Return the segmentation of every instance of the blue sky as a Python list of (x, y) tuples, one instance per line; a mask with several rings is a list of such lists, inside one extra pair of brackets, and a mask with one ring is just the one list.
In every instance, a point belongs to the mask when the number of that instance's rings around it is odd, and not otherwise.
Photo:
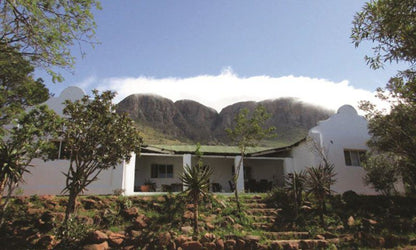
[(89, 94), (92, 88), (111, 89), (119, 93), (117, 101), (132, 93), (155, 93), (175, 100), (182, 99), (192, 99), (219, 110), (226, 105), (238, 101), (272, 99), (284, 96), (292, 96), (304, 101), (335, 109), (345, 102), (355, 106), (358, 100), (371, 98), (376, 87), (384, 86), (389, 77), (395, 73), (397, 66), (389, 66), (382, 70), (372, 71), (363, 60), (365, 54), (371, 54), (371, 43), (355, 48), (350, 39), (353, 15), (363, 7), (365, 1), (357, 0), (273, 0), (250, 1), (246, 0), (148, 0), (144, 1), (132, 0), (116, 1), (104, 0), (102, 4), (103, 10), (94, 12), (97, 25), (97, 39), (102, 43), (93, 49), (87, 44), (81, 45), (87, 56), (79, 58), (80, 47), (73, 47), (73, 54), (78, 57), (73, 73), (62, 71), (65, 78), (63, 83), (52, 84), (49, 77), (40, 72), (52, 93), (59, 94), (65, 87), (73, 85), (81, 87)]

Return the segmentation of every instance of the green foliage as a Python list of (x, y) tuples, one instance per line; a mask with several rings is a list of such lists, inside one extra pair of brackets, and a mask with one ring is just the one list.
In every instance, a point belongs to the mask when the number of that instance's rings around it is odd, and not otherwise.
[(92, 229), (92, 227), (84, 223), (80, 222), (74, 218), (70, 218), (69, 220), (58, 229), (57, 230), (56, 235), (61, 241), (59, 245), (58, 244), (57, 249), (75, 249), (80, 247), (80, 242), (86, 237), (88, 232)]
[(331, 194), (331, 187), (335, 182), (334, 178), (336, 174), (334, 171), (334, 165), (321, 164), (317, 167), (310, 167), (306, 169), (307, 175), (306, 187), (306, 191), (308, 195), (312, 194), (318, 202), (319, 206), (321, 222), (322, 226), (325, 227), (324, 215), (326, 211), (326, 200)]
[(234, 128), (227, 128), (226, 131), (229, 137), (235, 145), (237, 145), (242, 153), (245, 153), (248, 147), (253, 147), (257, 146), (260, 141), (267, 138), (274, 136), (273, 131), (274, 133), (275, 127), (270, 127), (266, 128), (266, 121), (272, 116), (266, 111), (265, 106), (259, 105), (251, 115), (248, 109), (243, 109), (238, 113), (234, 119)]
[(53, 77), (53, 80), (63, 80), (60, 76), (54, 73), (51, 68), (52, 66), (65, 67), (74, 65), (74, 58), (70, 52), (70, 47), (76, 42), (89, 42), (92, 44), (95, 34), (95, 24), (92, 12), (94, 8), (100, 9), (100, 3), (96, 0), (88, 0), (84, 1), (66, 0), (5, 0), (0, 2), (0, 43), (5, 45), (19, 48), (19, 52), (31, 61), (40, 66), (48, 68)]
[(307, 179), (307, 175), (305, 170), (304, 170), (297, 172), (296, 170), (292, 173), (287, 175), (285, 179), (285, 185), (286, 189), (288, 192), (289, 196), (293, 198), (296, 202), (296, 209), (300, 207), (302, 205), (303, 199), (303, 193), (305, 190), (305, 186)]
[(197, 233), (198, 231), (198, 206), (201, 196), (207, 196), (208, 191), (209, 193), (210, 178), (214, 171), (208, 165), (204, 165), (202, 158), (202, 154), (200, 151), (200, 145), (198, 144), (195, 154), (198, 159), (197, 164), (192, 166), (186, 165), (183, 172), (179, 178), (186, 188), (184, 192), (188, 198), (192, 201), (195, 207), (194, 220), (194, 232)]
[[(257, 146), (260, 141), (266, 138), (274, 136), (275, 127), (266, 127), (266, 122), (271, 116), (266, 110), (264, 106), (258, 105), (252, 114), (249, 113), (248, 109), (243, 109), (238, 113), (234, 119), (234, 128), (226, 128), (226, 131), (229, 137), (235, 145), (237, 145), (240, 150), (241, 158), (236, 168), (235, 173), (233, 177), (233, 186), (237, 188), (237, 182), (242, 163), (248, 147), (253, 147)], [(234, 187), (234, 192), (238, 211), (241, 212), (241, 209), (238, 194), (238, 189)]]
[[(409, 69), (401, 71), (391, 78), (384, 89), (378, 88), (378, 97), (390, 104), (390, 112), (377, 109), (375, 105), (367, 101), (363, 101), (360, 108), (367, 112), (367, 118), (369, 118), (369, 132), (373, 135), (369, 144), (372, 151), (382, 155), (393, 155), (394, 162), (388, 161), (395, 166), (399, 166), (397, 169), (405, 184), (408, 193), (416, 194), (416, 115), (414, 111), (416, 107), (416, 71), (415, 67), (416, 57), (416, 14), (414, 0), (406, 0), (399, 1), (391, 0), (378, 0), (367, 3), (361, 12), (357, 13), (353, 22), (352, 39), (358, 47), (365, 39), (374, 43), (373, 56), (366, 56), (367, 63), (374, 69), (383, 67), (385, 62), (403, 62), (409, 65)], [(373, 166), (372, 172), (378, 170), (377, 174), (392, 174), (392, 169), (391, 165), (388, 172), (380, 173), (381, 165), (379, 167)], [(382, 163), (373, 158), (372, 163)]]
[(363, 166), (366, 171), (366, 176), (365, 174), (364, 180), (367, 185), (372, 185), (376, 191), (380, 192), (385, 195), (391, 195), (397, 192), (394, 185), (398, 180), (399, 176), (400, 165), (399, 163), (400, 161), (396, 155), (389, 153), (378, 154), (370, 152), (367, 156)]
[(134, 125), (132, 120), (125, 114), (118, 115), (115, 111), (115, 105), (111, 103), (116, 93), (108, 91), (99, 94), (97, 90), (93, 90), (94, 99), (89, 99), (89, 96), (85, 96), (80, 100), (74, 102), (70, 101), (65, 102), (66, 106), (63, 111), (65, 118), (63, 122), (63, 129), (61, 137), (65, 142), (65, 150), (70, 155), (68, 172), (65, 174), (66, 178), (66, 185), (63, 192), (69, 192), (69, 200), (67, 208), (67, 217), (75, 210), (75, 200), (77, 195), (83, 192), (90, 183), (96, 181), (101, 171), (116, 166), (124, 161), (129, 161), (132, 152), (139, 153), (142, 141), (140, 134)]
[(49, 96), (49, 92), (40, 78), (36, 80), (32, 76), (34, 69), (26, 59), (14, 48), (0, 42), (0, 127), (1, 125), (0, 135), (3, 136), (5, 132), (3, 126), (7, 125), (13, 122), (17, 115), (24, 111), (27, 107), (42, 103), (47, 100)]
[[(23, 174), (28, 171), (29, 164), (33, 158), (42, 156), (46, 149), (52, 147), (51, 142), (47, 141), (47, 137), (53, 137), (59, 124), (57, 116), (45, 106), (32, 107), (45, 101), (49, 96), (49, 91), (44, 85), (41, 79), (34, 80), (32, 74), (34, 69), (30, 64), (16, 49), (0, 41), (0, 196), (4, 196), (3, 192), (6, 186), (9, 188), (9, 196), (18, 183), (22, 181)], [(8, 198), (0, 206), (3, 210), (7, 206)], [(30, 107), (30, 111), (24, 111)]]
[(414, 8), (415, 4), (413, 0), (377, 0), (366, 3), (361, 12), (357, 13), (354, 18), (351, 38), (355, 44), (355, 46), (359, 46), (363, 41), (367, 40), (377, 44), (373, 48), (374, 56), (366, 56), (367, 63), (374, 69), (382, 67), (384, 62), (391, 62), (404, 61), (414, 64), (416, 57), (416, 52), (415, 48), (416, 44), (416, 12)]

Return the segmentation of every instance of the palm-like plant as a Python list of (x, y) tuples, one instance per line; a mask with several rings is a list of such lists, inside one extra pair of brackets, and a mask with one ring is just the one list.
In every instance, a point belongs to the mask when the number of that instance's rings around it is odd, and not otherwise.
[(295, 171), (287, 176), (285, 181), (286, 191), (287, 189), (289, 195), (294, 198), (295, 204), (295, 211), (296, 215), (297, 215), (299, 207), (301, 206), (303, 199), (303, 191), (305, 190), (306, 176), (306, 172), (307, 171), (303, 170), (299, 172)]
[(208, 165), (204, 165), (202, 159), (202, 155), (200, 152), (200, 145), (197, 146), (196, 154), (198, 158), (198, 163), (192, 166), (186, 165), (183, 172), (179, 178), (185, 186), (186, 188), (184, 192), (194, 205), (195, 210), (194, 215), (194, 233), (197, 234), (198, 230), (199, 202), (201, 198), (207, 195), (209, 191), (210, 178), (213, 172), (213, 171)]
[(310, 167), (306, 169), (308, 177), (306, 180), (307, 194), (311, 194), (317, 199), (319, 206), (320, 218), (323, 228), (325, 225), (323, 216), (326, 211), (326, 204), (325, 206), (326, 199), (331, 193), (331, 187), (335, 182), (335, 178), (336, 173), (334, 171), (334, 165), (330, 164), (321, 164), (317, 167)]

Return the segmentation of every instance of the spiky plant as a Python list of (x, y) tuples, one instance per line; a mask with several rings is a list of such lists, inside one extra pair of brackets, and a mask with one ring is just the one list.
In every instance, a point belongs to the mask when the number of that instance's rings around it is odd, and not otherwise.
[(306, 183), (307, 195), (312, 194), (318, 202), (321, 225), (325, 228), (324, 217), (323, 217), (326, 212), (326, 204), (325, 206), (326, 199), (331, 193), (331, 187), (335, 182), (335, 177), (336, 173), (334, 171), (334, 165), (330, 164), (321, 164), (317, 167), (310, 167), (306, 169), (307, 175)]
[(285, 186), (288, 193), (294, 199), (295, 203), (295, 211), (297, 217), (298, 210), (301, 205), (302, 205), (303, 199), (303, 192), (305, 191), (305, 187), (306, 179), (307, 175), (305, 170), (303, 170), (299, 172), (295, 171), (287, 176), (285, 182)]
[(182, 192), (191, 200), (194, 205), (194, 233), (197, 234), (198, 232), (198, 227), (199, 205), (200, 199), (208, 194), (209, 188), (210, 178), (213, 172), (213, 171), (208, 165), (204, 165), (202, 159), (202, 154), (200, 151), (200, 145), (197, 146), (196, 154), (198, 158), (197, 164), (191, 166), (187, 165), (184, 167), (184, 171), (179, 178), (187, 189)]

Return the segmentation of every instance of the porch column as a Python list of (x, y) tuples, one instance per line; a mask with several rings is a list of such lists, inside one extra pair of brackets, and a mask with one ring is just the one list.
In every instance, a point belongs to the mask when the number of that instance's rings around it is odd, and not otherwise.
[[(238, 174), (237, 184), (236, 187), (239, 193), (240, 192), (244, 192), (244, 161), (241, 162), (240, 172)], [(234, 166), (236, 174), (237, 172), (238, 165), (240, 162), (241, 156), (236, 156), (234, 162)]]
[(294, 168), (293, 159), (291, 158), (285, 158), (284, 161), (283, 168), (283, 172), (284, 176), (287, 176), (288, 173), (292, 173), (296, 170)]
[(136, 160), (136, 154), (132, 152), (131, 158), (129, 162), (123, 161), (122, 166), (123, 171), (122, 178), (122, 183), (121, 185), (124, 190), (124, 195), (133, 195), (134, 193), (135, 170)]
[[(187, 166), (191, 167), (192, 162), (191, 161), (191, 154), (184, 154), (183, 157), (183, 167), (185, 172), (185, 167)], [(187, 186), (186, 188), (184, 184), (183, 186), (183, 190), (184, 192), (187, 188)]]

